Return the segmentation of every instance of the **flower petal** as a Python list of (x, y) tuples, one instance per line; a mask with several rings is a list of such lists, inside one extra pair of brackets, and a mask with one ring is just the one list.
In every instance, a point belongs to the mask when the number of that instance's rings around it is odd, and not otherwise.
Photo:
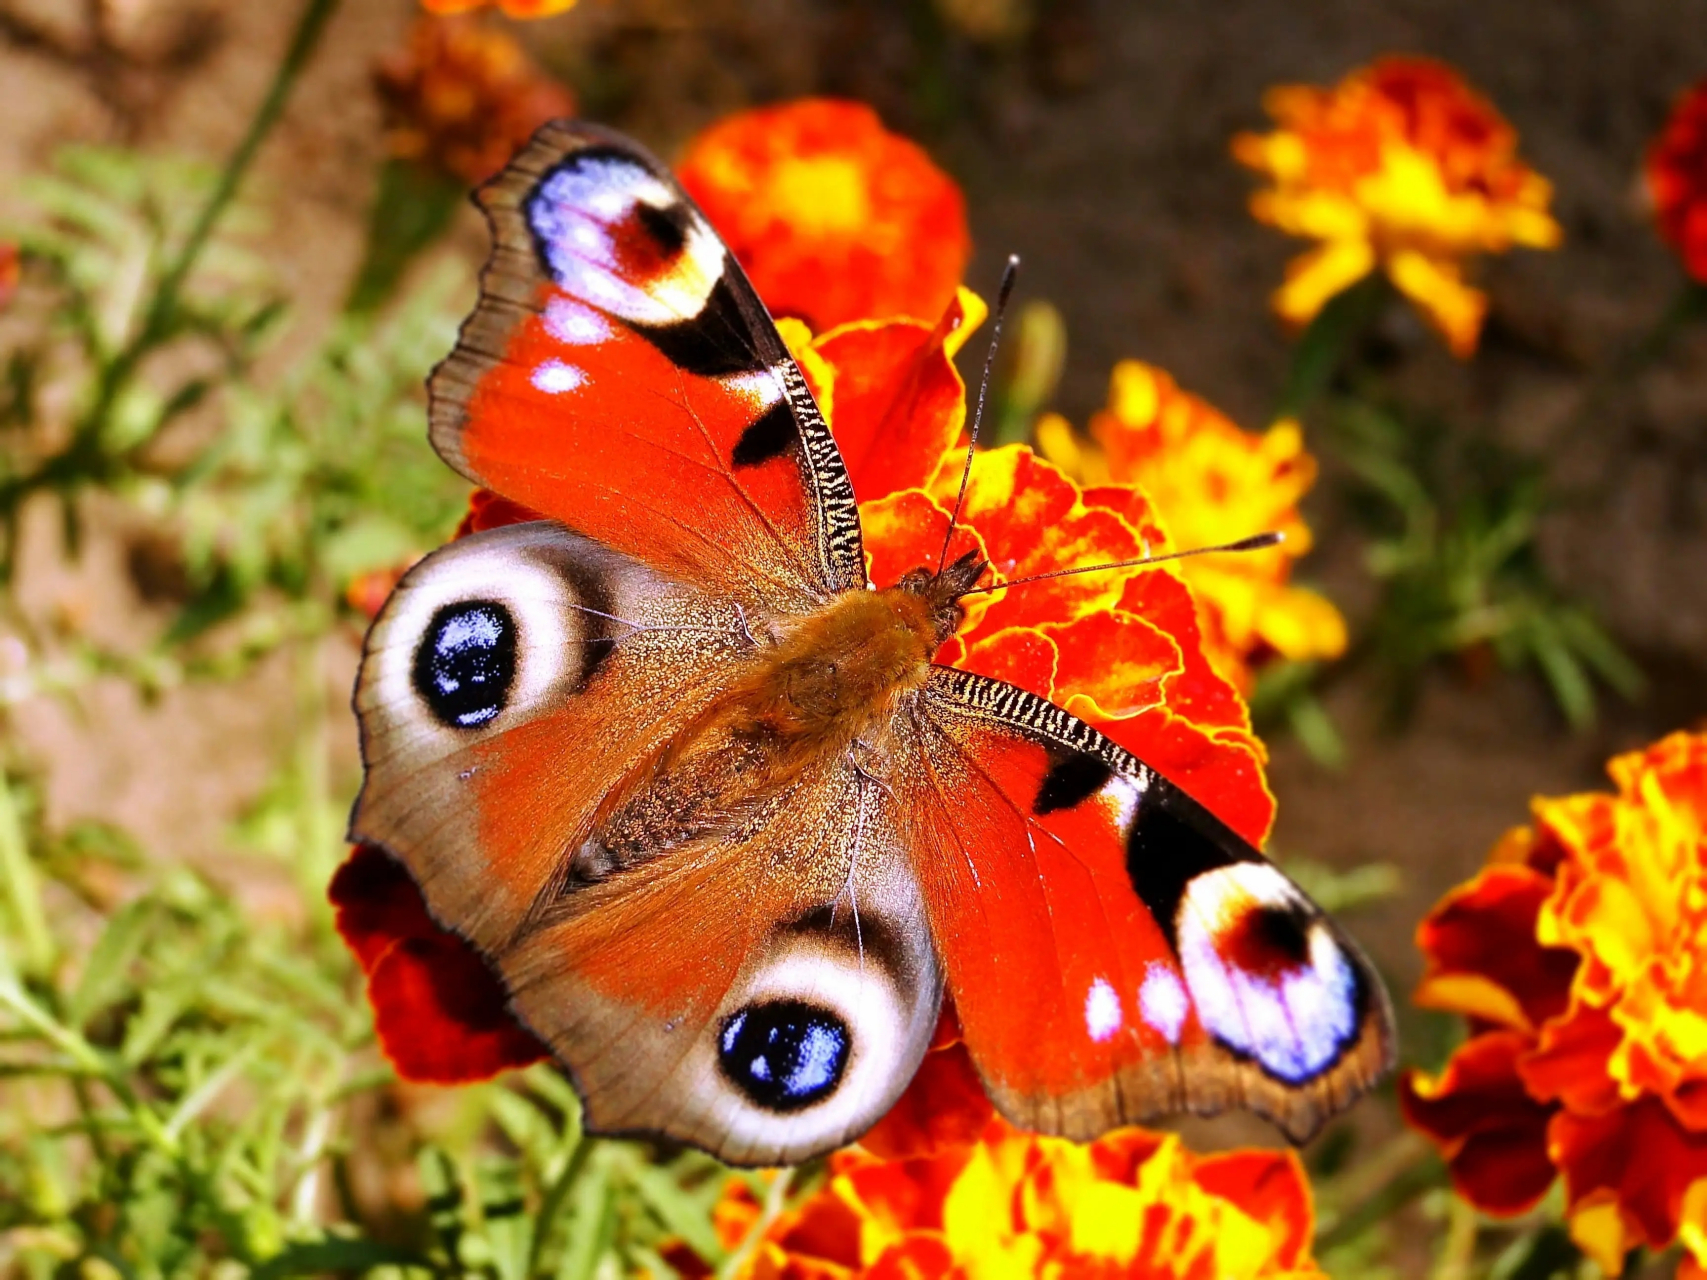
[(835, 370), (832, 400), (826, 411), (858, 500), (865, 503), (901, 490), (928, 487), (946, 452), (960, 439), (965, 419), (965, 388), (946, 348), (951, 339), (963, 339), (974, 319), (968, 316), (967, 304), (958, 297), (951, 301), (935, 326), (900, 320), (851, 324), (820, 336), (812, 346), (816, 355)]
[(1525, 866), (1500, 865), (1486, 868), (1473, 879), (1449, 893), (1418, 927), (1416, 940), (1429, 965), (1414, 998), (1419, 1007), (1449, 1010), (1512, 1029), (1531, 1031), (1565, 1009), (1578, 957), (1568, 949), (1540, 947), (1536, 940), (1536, 924), (1541, 909), (1553, 887), (1552, 879)]
[(368, 977), (368, 991), (380, 1043), (402, 1078), (431, 1083), (458, 1083), (478, 1080), (548, 1057), (548, 1049), (510, 1015), (505, 990), (470, 944), (433, 923), (413, 881), (402, 866), (373, 846), (359, 846), (334, 877), (329, 890), (340, 933), (356, 955)]
[(1540, 1199), (1556, 1177), (1547, 1142), (1547, 1125), (1556, 1108), (1537, 1103), (1524, 1088), (1517, 1071), (1517, 1061), (1528, 1045), (1528, 1038), (1517, 1032), (1501, 1031), (1477, 1035), (1458, 1049), (1439, 1078), (1432, 1078), (1408, 1070), (1400, 1081), (1400, 1102), (1405, 1121), (1441, 1145), (1456, 1188), (1468, 1201), (1487, 1212), (1505, 1217), (1526, 1211)]

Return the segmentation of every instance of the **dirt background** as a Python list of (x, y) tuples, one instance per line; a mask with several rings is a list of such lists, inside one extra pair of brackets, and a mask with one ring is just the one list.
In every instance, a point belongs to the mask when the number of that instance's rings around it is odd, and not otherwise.
[[(1395, 379), (1412, 398), (1484, 425), (1512, 443), (1556, 451), (1560, 478), (1590, 494), (1549, 521), (1544, 545), (1551, 565), (1643, 663), (1653, 688), (1636, 706), (1610, 701), (1596, 730), (1572, 736), (1536, 683), (1503, 676), (1475, 684), (1448, 670), (1433, 680), (1407, 733), (1384, 735), (1360, 680), (1336, 687), (1330, 705), (1352, 748), (1348, 768), (1328, 773), (1288, 740), (1274, 742), (1271, 780), (1281, 802), (1275, 847), (1344, 867), (1378, 859), (1402, 869), (1404, 892), (1351, 921), (1403, 996), (1419, 972), (1410, 932), (1427, 905), (1473, 869), (1502, 830), (1524, 819), (1529, 797), (1598, 785), (1606, 755), (1707, 717), (1707, 327), (1700, 327), (1578, 435), (1559, 438), (1590, 374), (1652, 322), (1678, 289), (1678, 268), (1650, 231), (1637, 194), (1638, 157), (1676, 91), (1707, 73), (1707, 0), (1383, 0), (1217, 0), (1054, 0), (1023, 39), (995, 48), (954, 40), (932, 54), (913, 8), (902, 3), (586, 0), (570, 15), (513, 28), (542, 61), (574, 84), (588, 108), (669, 155), (696, 127), (737, 106), (818, 90), (858, 95), (925, 142), (966, 187), (978, 251), (969, 280), (986, 293), (1009, 250), (1025, 256), (1022, 290), (1061, 307), (1071, 340), (1057, 406), (1078, 422), (1102, 402), (1110, 366), (1123, 355), (1152, 360), (1248, 426), (1260, 426), (1280, 384), (1290, 348), (1265, 301), (1296, 245), (1246, 216), (1250, 179), (1227, 156), (1234, 131), (1262, 127), (1261, 93), (1279, 81), (1329, 81), (1384, 51), (1432, 53), (1460, 67), (1517, 125), (1527, 159), (1554, 182), (1565, 247), (1486, 263), (1494, 309), (1480, 357), (1462, 366), (1409, 317), (1389, 326)], [(69, 141), (115, 141), (218, 159), (241, 131), (293, 23), (296, 5), (212, 0), (124, 0), (119, 51), (78, 51), (86, 10), (77, 0), (0, 0), (0, 217), (18, 212), (13, 183)], [(72, 700), (36, 699), (13, 713), (14, 752), (40, 769), (51, 822), (98, 814), (131, 828), (151, 851), (233, 868), (228, 828), (278, 765), (298, 688), (288, 663), (272, 662), (239, 686), (198, 685), (146, 705), (122, 682), (100, 680)], [(275, 214), (267, 252), (298, 305), (300, 342), (331, 314), (356, 264), (382, 133), (368, 74), (375, 57), (399, 46), (415, 11), (410, 0), (347, 0), (260, 162), (252, 190)], [(32, 617), (58, 616), (107, 639), (140, 641), (161, 624), (129, 574), (130, 518), (97, 503), (91, 543), (75, 564), (64, 559), (51, 509), (31, 511), (17, 600)], [(1335, 509), (1331, 466), (1309, 508), (1323, 545), (1303, 570), (1356, 616), (1371, 599), (1358, 548)], [(354, 732), (344, 709), (356, 638), (353, 631), (324, 660), (341, 786), (354, 781)], [(473, 269), (485, 252), (484, 229), (470, 210), (446, 249)]]

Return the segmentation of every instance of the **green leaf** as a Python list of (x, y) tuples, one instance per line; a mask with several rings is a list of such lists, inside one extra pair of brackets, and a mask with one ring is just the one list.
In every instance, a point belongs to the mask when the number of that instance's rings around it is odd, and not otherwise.
[(129, 969), (145, 941), (156, 914), (156, 905), (151, 899), (141, 898), (122, 908), (108, 923), (87, 958), (81, 979), (64, 1006), (68, 1025), (81, 1029), (94, 1014), (115, 1001), (127, 983)]

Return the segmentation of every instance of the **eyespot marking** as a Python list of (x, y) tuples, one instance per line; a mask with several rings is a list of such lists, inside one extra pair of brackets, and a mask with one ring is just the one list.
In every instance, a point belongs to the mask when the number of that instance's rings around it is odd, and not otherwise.
[(725, 1020), (719, 1035), (718, 1064), (727, 1078), (755, 1104), (772, 1112), (787, 1113), (802, 1110), (831, 1096), (839, 1085), (850, 1054), (851, 1040), (846, 1022), (827, 1009), (797, 1000), (780, 1000), (748, 1005)]
[(1204, 1027), (1229, 1048), (1252, 1059), (1270, 1075), (1289, 1083), (1307, 1082), (1332, 1065), (1357, 1038), (1368, 996), (1356, 970), (1325, 922), (1315, 916), (1307, 901), (1277, 869), (1262, 863), (1244, 862), (1203, 873), (1186, 884), (1176, 926), (1180, 959), (1190, 993)]
[(510, 611), (500, 603), (483, 599), (442, 605), (433, 615), (416, 652), (413, 671), (414, 688), (437, 720), (451, 728), (477, 728), (495, 718), (504, 707), (516, 673), (517, 629)]
[(787, 401), (779, 401), (745, 429), (732, 452), (731, 460), (736, 469), (758, 466), (784, 455), (799, 438), (798, 428)]
[(1034, 814), (1041, 816), (1054, 811), (1074, 808), (1103, 788), (1113, 776), (1112, 766), (1089, 752), (1075, 752), (1053, 764), (1040, 787), (1032, 806)]

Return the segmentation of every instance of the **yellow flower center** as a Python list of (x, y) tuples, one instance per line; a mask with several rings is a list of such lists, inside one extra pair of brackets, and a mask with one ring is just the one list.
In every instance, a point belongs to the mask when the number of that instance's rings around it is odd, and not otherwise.
[(768, 201), (778, 221), (811, 235), (826, 237), (848, 236), (861, 230), (871, 219), (871, 199), (865, 173), (854, 159), (836, 156), (792, 157), (779, 164), (774, 173)]

